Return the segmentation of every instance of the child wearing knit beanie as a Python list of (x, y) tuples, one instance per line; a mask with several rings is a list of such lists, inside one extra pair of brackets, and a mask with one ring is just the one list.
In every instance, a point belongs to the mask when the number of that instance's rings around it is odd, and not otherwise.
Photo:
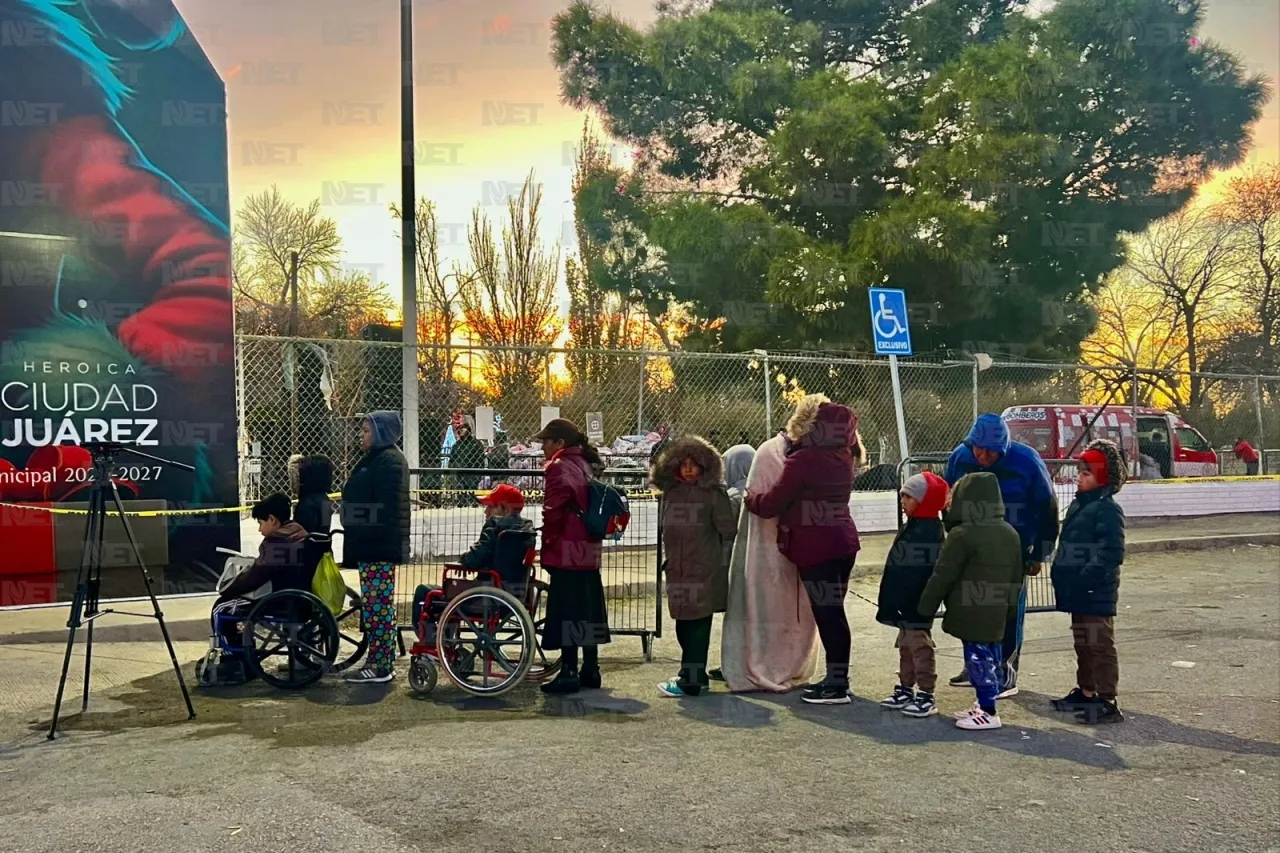
[(900, 498), (907, 520), (891, 547), (880, 585), (877, 615), (877, 622), (899, 628), (895, 644), (900, 654), (898, 682), (892, 695), (881, 702), (882, 707), (901, 711), (905, 716), (928, 717), (938, 713), (933, 694), (936, 683), (935, 645), (931, 633), (934, 613), (920, 614), (917, 604), (932, 573), (945, 536), (941, 515), (948, 502), (950, 491), (946, 481), (930, 471), (909, 477), (900, 489)]

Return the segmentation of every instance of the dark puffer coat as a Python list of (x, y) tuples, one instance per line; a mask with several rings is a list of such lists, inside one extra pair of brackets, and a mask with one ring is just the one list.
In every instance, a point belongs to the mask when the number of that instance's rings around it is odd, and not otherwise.
[[(700, 619), (725, 610), (727, 605), (728, 583), (727, 545), (736, 535), (738, 524), (723, 480), (723, 464), (720, 455), (710, 443), (696, 436), (686, 436), (669, 443), (660, 453), (651, 470), (650, 479), (663, 496), (661, 526), (668, 605), (673, 618), (680, 620)], [(701, 466), (702, 474), (696, 482), (691, 483), (678, 479), (679, 468), (687, 458)]]
[(880, 623), (908, 630), (931, 630), (934, 618), (934, 613), (922, 614), (918, 609), (918, 602), (932, 574), (945, 538), (944, 526), (940, 516), (946, 502), (948, 489), (944, 480), (930, 472), (928, 493), (896, 537), (888, 555), (880, 584), (876, 619)]
[(354, 569), (358, 563), (378, 563), (407, 564), (410, 559), (410, 526), (409, 467), (404, 454), (394, 446), (401, 436), (400, 416), (396, 412), (380, 411), (371, 414), (368, 419), (374, 430), (374, 444), (357, 463), (342, 491), (341, 515), (343, 531), (343, 566)]
[(1120, 569), (1124, 559), (1125, 539), (1125, 518), (1123, 510), (1114, 500), (1114, 495), (1123, 487), (1127, 473), (1118, 447), (1112, 442), (1100, 440), (1089, 443), (1085, 451), (1100, 451), (1106, 459), (1106, 484), (1089, 492), (1078, 492), (1065, 517), (1051, 573), (1057, 608), (1061, 612), (1100, 617), (1115, 617), (1117, 609)]
[(329, 496), (333, 489), (333, 467), (331, 461), (323, 455), (315, 455), (302, 458), (297, 462), (297, 504), (293, 519), (309, 533), (330, 533), (333, 511), (333, 501)]

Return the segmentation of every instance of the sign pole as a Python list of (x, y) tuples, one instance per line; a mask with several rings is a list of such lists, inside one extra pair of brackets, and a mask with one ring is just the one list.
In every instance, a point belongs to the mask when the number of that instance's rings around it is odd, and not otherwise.
[(417, 250), (416, 215), (414, 108), (413, 29), (412, 0), (401, 0), (400, 8), (401, 66), (401, 143), (402, 159), (401, 180), (402, 274), (403, 280), (402, 373), (403, 449), (410, 468), (419, 467), (418, 325), (416, 267)]
[(898, 360), (897, 355), (890, 355), (889, 359), (893, 391), (901, 462), (909, 457), (908, 442), (905, 424), (904, 408), (899, 375)]

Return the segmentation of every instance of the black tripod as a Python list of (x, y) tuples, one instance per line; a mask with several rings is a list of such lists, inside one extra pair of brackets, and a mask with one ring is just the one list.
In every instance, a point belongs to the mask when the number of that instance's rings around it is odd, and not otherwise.
[[(128, 454), (150, 460), (170, 467), (194, 471), (194, 467), (168, 461), (119, 444), (102, 442), (86, 446), (92, 452), (92, 469), (88, 515), (76, 588), (71, 605), (68, 623), (69, 635), (48, 740), (55, 739), (77, 629), (87, 623), (87, 637), (83, 685), (82, 712), (87, 709), (90, 687), (94, 622), (98, 617), (112, 613), (157, 619), (191, 719), (196, 716), (166, 624), (117, 487), (111, 475), (116, 455)], [(108, 514), (108, 499), (118, 514), (130, 546), (132, 556), (142, 575), (153, 609), (152, 613), (134, 613), (99, 608), (105, 527)]]

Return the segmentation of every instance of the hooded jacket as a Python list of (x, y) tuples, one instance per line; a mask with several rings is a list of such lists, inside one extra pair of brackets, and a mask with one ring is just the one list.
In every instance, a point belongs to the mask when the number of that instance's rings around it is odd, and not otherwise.
[(981, 472), (962, 477), (953, 490), (952, 508), (945, 521), (949, 531), (918, 605), (920, 614), (935, 614), (944, 600), (946, 608), (942, 623), (945, 632), (965, 642), (994, 643), (1003, 640), (1007, 620), (1015, 617), (1024, 575), (1023, 551), (1017, 532), (1006, 521), (999, 480), (993, 473)]
[[(964, 475), (987, 470), (998, 478), (1007, 520), (1018, 533), (1024, 553), (1024, 562), (1042, 562), (1051, 551), (1059, 530), (1058, 503), (1047, 467), (1035, 450), (1024, 444), (1011, 440), (1007, 426), (998, 415), (988, 413), (978, 416), (966, 440), (953, 451), (944, 471), (944, 478), (953, 488)], [(979, 465), (973, 448), (992, 450), (1001, 455), (989, 469)]]
[(909, 630), (928, 630), (932, 628), (934, 612), (922, 613), (917, 605), (933, 571), (944, 541), (945, 533), (941, 517), (948, 490), (944, 480), (931, 472), (924, 472), (929, 484), (925, 497), (897, 535), (890, 550), (880, 584), (876, 619), (880, 623)]
[(796, 565), (803, 576), (807, 568), (838, 559), (853, 559), (859, 550), (859, 537), (849, 509), (855, 465), (850, 448), (856, 437), (856, 419), (849, 408), (835, 403), (823, 403), (798, 438), (793, 436), (781, 477), (767, 493), (747, 495), (746, 504), (749, 511), (762, 518), (778, 518), (778, 550)]
[(1125, 515), (1113, 497), (1124, 484), (1125, 471), (1117, 446), (1108, 442), (1093, 442), (1086, 448), (1101, 450), (1107, 458), (1107, 485), (1088, 492), (1078, 492), (1066, 514), (1051, 571), (1057, 609), (1062, 612), (1101, 617), (1116, 616), (1121, 566), (1124, 560), (1125, 540)]
[[(722, 482), (724, 471), (720, 455), (710, 443), (696, 436), (685, 436), (668, 444), (659, 455), (650, 472), (650, 479), (662, 494), (660, 527), (662, 540), (668, 604), (672, 617), (678, 620), (699, 619), (726, 610), (728, 591), (728, 557), (731, 552), (725, 546), (735, 538), (738, 526), (727, 490)], [(686, 459), (691, 459), (702, 468), (699, 479), (692, 483), (679, 479), (679, 468)]]
[(379, 563), (406, 564), (410, 558), (410, 522), (409, 467), (403, 453), (394, 446), (401, 436), (400, 414), (390, 411), (377, 411), (366, 417), (373, 430), (373, 444), (357, 463), (342, 490), (341, 516), (343, 529), (343, 564), (350, 569), (360, 563)]
[(589, 571), (600, 571), (603, 543), (591, 540), (581, 516), (589, 507), (589, 485), (594, 473), (580, 446), (564, 448), (553, 455), (545, 464), (545, 495), (542, 516), (542, 535), (541, 564), (547, 568)]
[(729, 448), (722, 457), (725, 471), (725, 485), (729, 495), (735, 520), (739, 518), (745, 494), (748, 475), (756, 453), (754, 448), (746, 444), (740, 444)]
[(330, 533), (332, 524), (333, 502), (329, 496), (333, 489), (333, 465), (326, 456), (316, 455), (299, 458), (296, 463), (291, 459), (291, 468), (296, 470), (297, 477), (295, 484), (297, 503), (294, 518), (308, 533)]
[(272, 592), (287, 589), (310, 591), (313, 573), (304, 564), (303, 545), (309, 533), (296, 521), (289, 521), (264, 538), (260, 546), (259, 554), (252, 566), (235, 577), (219, 596), (219, 601), (225, 601), (245, 596), (267, 583), (272, 583)]

